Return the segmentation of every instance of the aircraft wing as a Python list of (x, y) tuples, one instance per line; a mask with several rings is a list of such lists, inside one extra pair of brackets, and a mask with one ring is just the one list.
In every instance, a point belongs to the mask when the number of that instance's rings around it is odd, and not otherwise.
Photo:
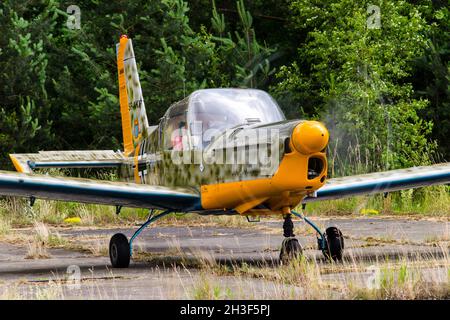
[(114, 182), (99, 180), (71, 178), (19, 173), (6, 171), (0, 171), (0, 196), (13, 196), (45, 199), (87, 203), (142, 208), (172, 209), (184, 212), (201, 208), (199, 193), (192, 189), (172, 188), (158, 186), (140, 185), (123, 182)]
[(429, 166), (415, 167), (410, 168), (352, 176), (330, 179), (327, 182), (321, 189), (317, 190), (316, 195), (307, 197), (302, 201), (305, 203), (317, 201), (337, 199), (360, 195), (365, 195), (389, 192), (426, 186), (441, 184), (450, 184), (450, 163), (444, 163)]

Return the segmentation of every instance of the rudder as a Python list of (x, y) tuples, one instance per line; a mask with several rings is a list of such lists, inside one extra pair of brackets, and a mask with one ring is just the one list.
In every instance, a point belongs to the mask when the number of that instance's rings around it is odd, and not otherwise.
[(117, 60), (119, 83), (119, 91), (120, 105), (124, 146), (124, 151), (125, 155), (130, 155), (136, 148), (141, 140), (147, 137), (149, 128), (145, 106), (137, 68), (132, 42), (127, 36), (123, 35), (120, 39), (120, 43), (117, 46)]

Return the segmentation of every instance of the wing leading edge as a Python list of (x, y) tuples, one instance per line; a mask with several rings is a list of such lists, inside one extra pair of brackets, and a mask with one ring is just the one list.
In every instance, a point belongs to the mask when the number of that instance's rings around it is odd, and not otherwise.
[(199, 193), (191, 189), (162, 187), (158, 186), (140, 185), (130, 183), (59, 177), (54, 177), (42, 175), (27, 174), (4, 171), (0, 171), (0, 195), (9, 196), (30, 197), (52, 200), (68, 201), (85, 203), (122, 206), (140, 208), (146, 208), (169, 209), (181, 211), (191, 211), (201, 209)]
[(389, 192), (440, 184), (450, 184), (450, 163), (443, 163), (430, 166), (417, 167), (374, 173), (332, 179), (328, 180), (324, 187), (318, 190), (315, 197), (308, 197), (303, 200), (304, 203), (317, 201), (338, 199), (343, 198), (360, 195), (365, 195)]

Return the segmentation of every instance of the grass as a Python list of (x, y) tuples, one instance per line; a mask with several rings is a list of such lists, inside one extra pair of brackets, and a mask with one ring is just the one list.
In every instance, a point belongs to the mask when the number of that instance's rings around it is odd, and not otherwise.
[(325, 201), (308, 204), (307, 208), (307, 212), (312, 215), (331, 215), (335, 216), (344, 215), (413, 215), (427, 216), (449, 217), (450, 211), (450, 186), (434, 186), (413, 190), (413, 189), (396, 192), (388, 194), (386, 198), (382, 195), (351, 197), (353, 198)]
[[(161, 299), (178, 299), (183, 298), (205, 300), (240, 299), (299, 299), (303, 300), (328, 299), (450, 299), (450, 263), (448, 255), (448, 247), (441, 247), (444, 253), (443, 258), (433, 258), (431, 251), (428, 259), (415, 259), (408, 256), (400, 256), (396, 259), (373, 259), (369, 261), (355, 257), (350, 257), (341, 263), (330, 263), (303, 256), (287, 264), (279, 265), (275, 262), (264, 262), (252, 264), (238, 261), (221, 263), (200, 253), (187, 254), (176, 248), (171, 252), (156, 254), (137, 252), (138, 259), (146, 260), (153, 279), (157, 278), (170, 287)], [(0, 298), (7, 299), (66, 299), (66, 282), (57, 280), (38, 284), (22, 283), (0, 285)], [(111, 298), (109, 292), (103, 292), (101, 282), (95, 281), (91, 284), (94, 289), (86, 299), (95, 299), (94, 294), (101, 294)], [(41, 226), (36, 226), (40, 236), (46, 239), (47, 231)], [(178, 278), (178, 284), (173, 282)], [(158, 271), (162, 265), (162, 272)], [(167, 277), (171, 277), (170, 283)]]
[(26, 282), (25, 281), (22, 283), (16, 283), (12, 285), (6, 287), (4, 291), (0, 295), (0, 300), (25, 300), (29, 299), (36, 300), (50, 300), (63, 299), (65, 298), (63, 290), (63, 287), (60, 282), (56, 281), (50, 281), (47, 285), (43, 286), (39, 284), (35, 284), (29, 287), (23, 286)]
[(46, 248), (52, 248), (63, 247), (67, 244), (67, 240), (61, 237), (59, 233), (50, 230), (47, 225), (41, 222), (34, 222), (33, 235), (34, 236), (28, 237), (28, 251), (25, 259), (43, 259), (51, 257)]
[[(8, 197), (0, 200), (0, 233), (2, 225), (12, 225), (16, 227), (23, 227), (32, 225), (36, 221), (52, 225), (67, 226), (71, 226), (75, 224), (69, 222), (65, 222), (66, 218), (80, 217), (80, 225), (84, 226), (105, 225), (110, 224), (114, 225), (125, 224), (131, 224), (138, 220), (145, 220), (148, 214), (148, 210), (138, 209), (124, 208), (118, 217), (115, 212), (115, 207), (98, 205), (92, 205), (79, 203), (37, 200), (32, 208), (26, 199)], [(74, 221), (79, 219), (73, 219)]]
[(50, 254), (49, 254), (47, 249), (43, 243), (41, 242), (34, 241), (30, 241), (28, 244), (28, 250), (25, 259), (46, 259), (50, 257)]
[(4, 216), (0, 216), (0, 236), (4, 235), (10, 232), (11, 228), (10, 220), (8, 218)]
[[(370, 258), (349, 255), (342, 263), (332, 263), (310, 257), (303, 256), (286, 265), (280, 265), (275, 261), (260, 261), (251, 264), (239, 261), (217, 261), (204, 254), (180, 251), (174, 248), (173, 252), (155, 253), (139, 252), (134, 260), (146, 261), (149, 267), (180, 268), (188, 270), (198, 270), (199, 274), (189, 286), (193, 286), (188, 291), (188, 298), (197, 299), (332, 299), (450, 299), (450, 261), (448, 255), (448, 246), (441, 242), (442, 255), (436, 255), (434, 250), (415, 255), (399, 253), (397, 258), (382, 255)], [(370, 286), (372, 273), (374, 283)]]
[(108, 256), (109, 252), (109, 244), (107, 240), (104, 239), (100, 240), (88, 241), (84, 238), (82, 242), (77, 238), (69, 240), (64, 246), (65, 249), (70, 250), (86, 253), (97, 257), (104, 256)]
[[(245, 299), (253, 298), (270, 299), (299, 299), (303, 300), (328, 299), (450, 299), (450, 265), (447, 257), (442, 261), (431, 259), (420, 263), (405, 257), (398, 261), (392, 261), (372, 262), (371, 266), (366, 263), (353, 261), (340, 264), (324, 264), (320, 262), (303, 256), (287, 265), (277, 266), (251, 266), (247, 264), (237, 264), (230, 266), (218, 265), (205, 267), (203, 272), (208, 272), (208, 276), (202, 276), (195, 286), (192, 298), (203, 299), (230, 298)], [(245, 283), (246, 279), (251, 278), (270, 285), (272, 293), (257, 292), (255, 286), (230, 288), (225, 286), (218, 280), (222, 277), (231, 277)], [(440, 271), (434, 270), (424, 271), (426, 267), (443, 265)], [(369, 270), (375, 270), (372, 277)], [(227, 293), (224, 297), (223, 292)]]
[[(82, 226), (113, 227), (115, 226), (126, 227), (134, 226), (141, 223), (147, 219), (149, 211), (145, 209), (123, 208), (118, 216), (115, 207), (98, 205), (90, 205), (78, 203), (36, 200), (34, 206), (30, 207), (29, 203), (26, 199), (12, 198), (13, 197), (0, 200), (0, 237), (9, 233), (12, 228), (17, 228), (33, 226), (34, 222), (41, 222), (51, 226), (66, 227)], [(195, 214), (182, 214), (172, 213), (157, 223), (161, 226), (172, 226), (176, 225), (185, 226), (210, 226), (212, 225), (220, 227), (256, 227), (258, 224), (249, 223), (245, 217), (239, 216), (203, 216)]]
[(224, 286), (216, 282), (213, 277), (210, 276), (207, 272), (203, 271), (200, 275), (199, 279), (197, 279), (196, 283), (192, 289), (192, 298), (196, 300), (217, 300), (232, 299), (234, 298), (233, 291), (230, 287)]

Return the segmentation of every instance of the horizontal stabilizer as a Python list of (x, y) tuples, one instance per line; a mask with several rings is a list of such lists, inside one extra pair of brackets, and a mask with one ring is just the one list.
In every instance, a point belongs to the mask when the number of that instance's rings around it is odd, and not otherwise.
[(24, 173), (32, 173), (34, 169), (45, 168), (105, 168), (118, 167), (125, 161), (125, 157), (119, 152), (115, 152), (111, 150), (89, 150), (85, 151), (40, 151), (39, 153), (21, 154), (11, 154), (10, 157), (17, 171)]

